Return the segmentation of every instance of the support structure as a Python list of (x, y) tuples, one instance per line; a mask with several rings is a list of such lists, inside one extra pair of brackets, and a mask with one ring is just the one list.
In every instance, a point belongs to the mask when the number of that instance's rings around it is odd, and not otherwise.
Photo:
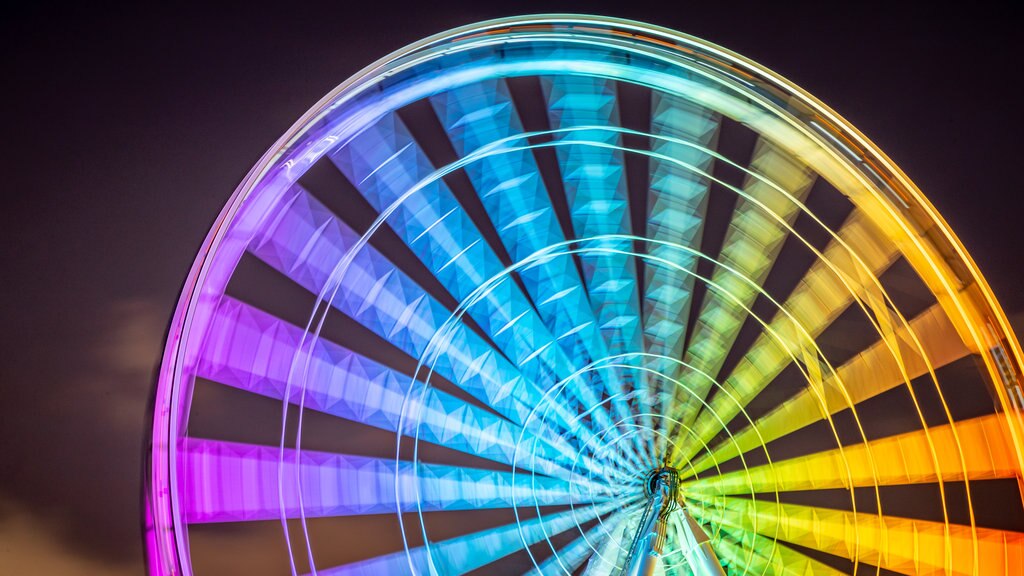
[(669, 518), (677, 510), (684, 516), (682, 537), (686, 560), (695, 576), (726, 576), (724, 571), (712, 547), (708, 536), (697, 522), (680, 504), (678, 473), (676, 469), (665, 466), (648, 475), (644, 487), (648, 500), (634, 536), (630, 544), (621, 576), (654, 576), (665, 548)]

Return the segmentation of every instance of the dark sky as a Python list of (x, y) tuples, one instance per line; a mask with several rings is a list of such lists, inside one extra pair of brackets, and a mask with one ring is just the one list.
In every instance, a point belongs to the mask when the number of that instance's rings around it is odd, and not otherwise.
[(783, 74), (826, 102), (876, 142), (917, 182), (962, 238), (1012, 317), (1024, 316), (1024, 290), (1018, 288), (1024, 256), (1021, 210), (1024, 206), (1019, 141), (1022, 130), (1019, 14), (972, 1), (946, 13), (931, 8), (891, 10), (844, 3), (847, 9), (721, 2), (524, 2), (490, 6), (485, 2), (459, 4), (434, 0), (403, 8), (393, 2), (286, 3), (266, 8), (250, 3), (212, 11), (203, 5), (111, 8), (21, 7), (2, 20), (4, 157), (1, 339), (0, 376), (0, 574), (140, 574), (139, 483), (146, 402), (163, 335), (179, 289), (207, 229), (241, 178), (279, 135), (324, 94), (366, 64), (417, 39), (460, 24), (516, 13), (590, 12), (631, 18), (670, 27), (722, 44)]

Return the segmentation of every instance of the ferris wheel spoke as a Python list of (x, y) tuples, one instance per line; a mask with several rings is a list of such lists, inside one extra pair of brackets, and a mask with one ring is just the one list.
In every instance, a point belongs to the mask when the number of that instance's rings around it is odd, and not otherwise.
[[(225, 296), (219, 304), (197, 367), (197, 376), (225, 385), (276, 399), (283, 399), (286, 389), (291, 403), (351, 421), (397, 432), (403, 413), (407, 418), (402, 434), (417, 436), (420, 440), (497, 462), (533, 470), (549, 476), (567, 477), (572, 463), (566, 453), (568, 446), (553, 435), (538, 436), (493, 413), (431, 386), (417, 384), (405, 374), (373, 361), (322, 338), (299, 349), (304, 335), (303, 330), (256, 308)], [(307, 373), (300, 374), (308, 361)], [(517, 457), (517, 442), (521, 447)]]
[[(504, 151), (500, 154), (482, 156), (465, 166), (464, 170), (513, 262), (523, 262), (549, 247), (563, 243), (565, 238), (540, 171), (530, 150), (523, 148)], [(543, 323), (554, 336), (566, 359), (575, 359), (577, 368), (589, 359), (606, 357), (607, 352), (572, 255), (545, 257), (542, 262), (521, 268), (517, 272)], [(522, 131), (522, 126), (505, 82), (496, 80), (462, 87), (431, 97), (431, 104), (456, 154), (463, 157), (499, 140), (508, 139), (517, 146), (526, 145), (526, 139), (514, 140)], [(577, 393), (588, 407), (597, 403), (596, 391), (604, 389), (609, 395), (616, 395), (612, 407), (620, 420), (628, 415), (628, 409), (614, 380), (596, 378), (594, 382), (586, 383)], [(594, 415), (603, 428), (612, 423), (604, 410)]]
[(753, 532), (740, 530), (725, 525), (716, 527), (721, 531), (712, 539), (715, 550), (719, 553), (724, 567), (728, 569), (730, 574), (758, 576), (843, 576), (847, 573), (834, 568), (771, 539)]
[[(668, 243), (699, 248), (706, 208), (709, 182), (706, 178), (675, 163), (653, 156), (650, 160), (651, 181), (647, 214), (647, 237)], [(671, 268), (647, 266), (644, 327), (648, 352), (680, 359), (692, 295), (693, 276)], [(653, 153), (674, 158), (709, 174), (713, 157), (705, 150), (711, 147), (719, 126), (717, 117), (712, 113), (680, 98), (653, 91), (651, 133), (694, 143), (692, 147), (677, 142), (654, 138), (651, 147)], [(680, 260), (679, 251), (657, 244), (649, 247), (650, 255), (657, 257), (663, 252), (672, 252), (664, 257), (672, 262)], [(679, 263), (691, 272), (695, 271), (696, 255), (688, 261)]]
[[(645, 268), (644, 332), (646, 349), (651, 353), (681, 359), (692, 300), (698, 256), (671, 249), (665, 244), (648, 244), (648, 251), (652, 257), (672, 261), (684, 270), (648, 262)], [(650, 181), (648, 200), (646, 235), (656, 240), (700, 249), (709, 189), (708, 179), (675, 163), (653, 156), (649, 159)], [(679, 97), (652, 91), (651, 134), (692, 142), (694, 147), (663, 139), (652, 138), (651, 150), (656, 154), (677, 159), (709, 174), (713, 158), (707, 151), (717, 137), (720, 119), (717, 115)], [(659, 406), (666, 406), (677, 392), (670, 379), (665, 379), (661, 388)], [(660, 419), (659, 428), (666, 438), (669, 432), (668, 419)], [(678, 378), (680, 369), (674, 365), (672, 375)]]
[[(631, 234), (626, 183), (622, 158), (619, 151), (582, 144), (559, 146), (556, 151), (567, 197), (574, 232), (577, 240), (606, 235)], [(635, 264), (632, 257), (619, 254), (597, 253), (582, 253), (581, 258), (589, 294), (601, 332), (605, 337), (610, 354), (639, 349), (640, 333)], [(584, 78), (557, 76), (543, 79), (541, 83), (547, 99), (552, 129), (618, 126), (614, 87), (611, 82)], [(615, 132), (597, 129), (570, 132), (560, 138), (565, 141), (590, 141), (617, 144), (619, 137)], [(629, 248), (624, 241), (620, 247)]]
[(905, 573), (998, 574), (1020, 573), (1024, 568), (1024, 534), (1015, 532), (896, 517), (729, 497), (715, 497), (712, 502), (704, 502), (704, 507), (694, 506), (704, 521), (744, 531), (752, 531), (772, 539), (778, 539), (811, 549)]
[(853, 445), (810, 455), (710, 477), (704, 477), (684, 484), (687, 491), (707, 495), (742, 494), (906, 484), (1014, 478), (1021, 474), (1010, 446), (1008, 425), (1001, 416), (993, 414)]
[[(837, 369), (838, 383), (833, 377), (826, 378), (820, 391), (807, 388), (719, 445), (695, 460), (690, 471), (699, 473), (713, 466), (823, 419), (825, 414), (834, 414), (925, 374), (928, 370), (942, 367), (971, 353), (957, 333), (940, 305), (936, 304), (909, 322), (909, 326), (896, 329), (895, 338), (899, 344), (900, 359), (896, 357), (885, 341), (878, 342)], [(910, 334), (917, 335), (924, 356), (911, 342)]]
[(289, 518), (359, 515), (423, 511), (442, 511), (583, 504), (610, 499), (607, 491), (584, 478), (567, 480), (464, 467), (404, 461), (310, 451), (282, 450), (278, 447), (189, 438), (186, 443), (185, 462), (190, 473), (185, 500), (186, 520), (191, 523), (255, 521), (279, 518), (282, 513)]
[[(465, 170), (513, 262), (521, 262), (550, 246), (560, 244), (565, 240), (540, 172), (529, 150), (518, 149), (491, 156), (483, 156), (466, 166)], [(570, 255), (544, 259), (543, 265), (529, 266), (518, 270), (538, 312), (567, 355), (578, 359), (580, 351), (591, 357), (604, 357), (604, 345), (596, 331), (595, 319), (587, 303), (585, 290)], [(518, 135), (523, 131), (503, 83), (495, 83), (493, 87), (474, 85), (434, 97), (433, 104), (445, 125), (456, 151), (464, 156), (492, 142)], [(480, 105), (487, 104), (486, 111), (496, 107), (502, 112), (477, 118)], [(476, 121), (470, 122), (467, 116), (473, 116)], [(515, 144), (526, 144), (525, 139)], [(485, 103), (477, 102), (484, 97)]]
[[(894, 262), (898, 255), (895, 245), (877, 231), (861, 213), (855, 211), (837, 232), (838, 240), (830, 243), (802, 279), (782, 306), (786, 313), (777, 313), (768, 326), (771, 332), (784, 338), (788, 345), (782, 346), (767, 332), (763, 331), (721, 386), (730, 394), (717, 394), (712, 397), (707, 408), (701, 411), (694, 423), (694, 434), (702, 441), (693, 444), (683, 455), (683, 461), (689, 461), (704, 443), (709, 443), (721, 431), (721, 422), (727, 423), (740, 414), (743, 408), (773, 381), (793, 360), (793, 356), (802, 357), (800, 349), (814, 349), (813, 339), (819, 335), (854, 302), (854, 294), (864, 294), (864, 284), (877, 277)], [(854, 247), (860, 262), (854, 261), (849, 247)], [(798, 331), (793, 320), (803, 329)]]
[(551, 556), (536, 565), (530, 570), (525, 572), (524, 576), (540, 576), (556, 574), (574, 574), (584, 562), (593, 557), (595, 550), (603, 546), (626, 518), (626, 512), (621, 510), (612, 513), (568, 543), (559, 549)]
[[(612, 82), (598, 79), (559, 75), (541, 78), (541, 86), (548, 109), (550, 126), (554, 129), (578, 129), (560, 135), (559, 141), (581, 143), (557, 146), (556, 153), (575, 239), (581, 240), (607, 235), (632, 234), (627, 180), (621, 150), (588, 144), (598, 142), (618, 147), (621, 139), (617, 132), (601, 128), (619, 126), (615, 87)], [(585, 251), (579, 255), (588, 294), (600, 332), (604, 338), (610, 355), (642, 348), (642, 336), (637, 279), (637, 264), (634, 257), (621, 253)], [(634, 382), (632, 374), (619, 374), (622, 390), (647, 390), (646, 381)], [(651, 413), (648, 395), (635, 395), (637, 414)], [(632, 242), (624, 241), (597, 242), (599, 246), (631, 252)], [(651, 459), (652, 439), (635, 436), (639, 451)], [(584, 130), (587, 126), (597, 130)]]
[(376, 576), (382, 574), (393, 574), (408, 573), (411, 566), (419, 574), (463, 574), (495, 562), (521, 549), (524, 543), (531, 545), (542, 540), (547, 536), (554, 536), (583, 524), (615, 509), (619, 503), (605, 503), (596, 505), (577, 507), (568, 511), (560, 512), (432, 543), (429, 547), (415, 547), (406, 551), (336, 567), (317, 569), (319, 576)]
[[(757, 287), (763, 284), (787, 235), (786, 224), (791, 225), (801, 211), (800, 203), (807, 196), (814, 181), (814, 173), (767, 140), (760, 139), (757, 143), (749, 165), (749, 172), (743, 190), (749, 198), (738, 199), (718, 260), (728, 264), (733, 272), (717, 266), (710, 279), (718, 288), (707, 292), (684, 357), (685, 362), (714, 377), (718, 374), (758, 293)], [(691, 400), (669, 410), (685, 427), (691, 424), (701, 406), (699, 402)], [(707, 398), (710, 388), (708, 382), (702, 382), (703, 387), (694, 393), (695, 397)]]
[[(394, 204), (395, 211), (387, 218), (391, 227), (454, 297), (467, 307), (467, 312), (497, 344), (505, 356), (516, 365), (526, 380), (543, 389), (573, 372), (573, 365), (512, 277), (505, 274), (506, 265), (495, 253), (466, 210), (443, 181), (434, 180), (418, 193), (402, 196), (435, 170), (419, 147), (402, 120), (395, 115), (389, 115), (358, 135), (342, 152), (331, 158), (376, 210), (384, 211)], [(596, 402), (590, 388), (577, 386), (566, 389), (575, 400), (577, 413), (584, 411)]]
[(636, 523), (631, 517), (627, 516), (609, 528), (609, 536), (599, 546), (595, 546), (594, 551), (588, 559), (583, 574), (590, 576), (611, 576), (620, 572), (623, 567), (621, 560), (625, 553), (624, 546), (628, 546), (628, 534), (636, 528)]
[[(358, 251), (341, 277), (338, 295), (331, 299), (332, 305), (415, 358), (421, 358), (433, 350), (437, 360), (427, 366), (514, 422), (522, 424), (544, 395), (537, 382), (529, 380), (498, 351), (462, 323), (450, 324), (445, 343), (430, 345), (451, 314), (447, 309), (420, 289), (413, 280), (392, 265), (371, 247), (365, 246)], [(325, 290), (336, 265), (359, 238), (315, 199), (299, 188), (293, 198), (268, 220), (269, 224), (251, 249), (255, 255), (315, 294)], [(575, 417), (562, 402), (552, 406), (551, 422), (569, 432), (588, 433), (585, 428), (572, 429), (568, 423)], [(529, 426), (545, 426), (534, 418)]]

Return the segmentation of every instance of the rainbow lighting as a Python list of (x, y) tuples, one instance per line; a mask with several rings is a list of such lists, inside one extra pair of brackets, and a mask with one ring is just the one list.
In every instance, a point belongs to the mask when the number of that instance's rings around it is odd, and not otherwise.
[(467, 26), (423, 40), (372, 64), (327, 95), (266, 153), (231, 197), (199, 252), (171, 324), (154, 400), (145, 518), (149, 574), (185, 576), (228, 573), (314, 575), (586, 574), (591, 575), (1024, 574), (1024, 500), (1022, 496), (1022, 350), (995, 298), (963, 246), (921, 192), (879, 149), (825, 105), (769, 70), (714, 44), (647, 24), (599, 17), (554, 15), (510, 18)]

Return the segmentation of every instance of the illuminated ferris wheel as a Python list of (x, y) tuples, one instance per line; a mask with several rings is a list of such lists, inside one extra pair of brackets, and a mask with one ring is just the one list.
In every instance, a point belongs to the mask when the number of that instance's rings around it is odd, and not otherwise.
[(423, 40), (366, 68), (315, 105), (254, 167), (214, 224), (187, 281), (171, 326), (155, 397), (146, 522), (150, 573), (158, 576), (215, 574), (210, 558), (248, 574), (247, 553), (224, 559), (227, 539), (260, 558), (268, 574), (697, 574), (1024, 574), (1021, 473), (1022, 353), (1003, 313), (966, 251), (922, 194), (886, 156), (834, 112), (784, 79), (736, 54), (680, 33), (634, 22), (583, 16), (537, 16), (482, 22)]

